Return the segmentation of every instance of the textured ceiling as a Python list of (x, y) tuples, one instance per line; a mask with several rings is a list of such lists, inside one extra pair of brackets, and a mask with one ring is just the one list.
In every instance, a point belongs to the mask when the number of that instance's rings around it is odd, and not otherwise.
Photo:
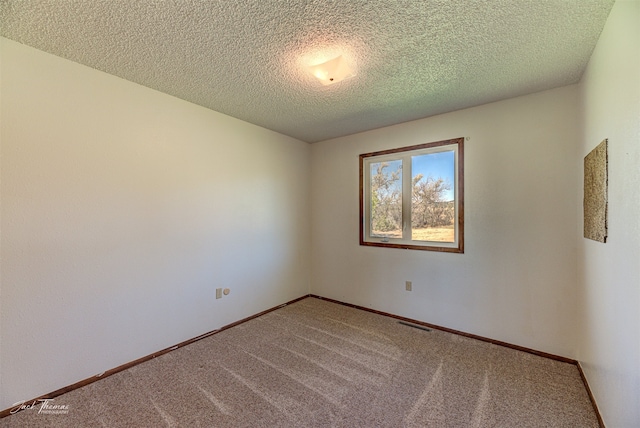
[[(578, 82), (598, 39), (614, 0), (342, 0), (173, 0), (0, 0), (0, 32), (2, 36), (252, 123), (307, 141), (314, 142)], [(342, 54), (356, 70), (356, 77), (325, 87), (303, 66), (318, 61)]]

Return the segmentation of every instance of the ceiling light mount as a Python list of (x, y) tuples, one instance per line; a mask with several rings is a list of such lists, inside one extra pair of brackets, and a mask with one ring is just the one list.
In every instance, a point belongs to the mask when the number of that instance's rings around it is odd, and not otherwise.
[(355, 74), (349, 66), (342, 55), (341, 55), (322, 63), (310, 66), (309, 67), (312, 74), (324, 85), (329, 85), (334, 84), (346, 79), (354, 76)]

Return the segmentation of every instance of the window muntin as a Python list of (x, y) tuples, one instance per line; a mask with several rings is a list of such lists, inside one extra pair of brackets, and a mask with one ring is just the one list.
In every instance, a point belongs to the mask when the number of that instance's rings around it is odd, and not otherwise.
[(463, 138), (455, 139), (360, 155), (360, 200), (360, 245), (366, 245), (463, 253)]

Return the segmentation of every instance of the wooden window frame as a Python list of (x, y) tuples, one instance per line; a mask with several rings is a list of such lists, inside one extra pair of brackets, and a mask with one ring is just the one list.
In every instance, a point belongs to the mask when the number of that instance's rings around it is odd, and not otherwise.
[[(360, 201), (359, 214), (360, 218), (359, 231), (360, 245), (365, 246), (432, 251), (455, 253), (464, 253), (464, 138), (452, 139), (399, 148), (367, 153), (359, 155), (359, 197)], [(365, 204), (371, 203), (365, 186), (369, 183), (370, 171), (365, 171), (365, 164), (369, 165), (375, 158), (383, 158), (389, 155), (400, 154), (400, 156), (411, 156), (410, 152), (418, 152), (426, 150), (441, 151), (448, 146), (452, 147), (455, 153), (454, 162), (454, 175), (455, 179), (454, 188), (455, 213), (454, 222), (455, 238), (453, 243), (434, 241), (423, 241), (389, 238), (381, 238), (366, 236), (368, 229), (365, 223), (368, 219), (369, 214)], [(407, 205), (406, 198), (410, 200), (411, 196), (403, 196), (403, 207)], [(406, 223), (403, 215), (403, 230)]]

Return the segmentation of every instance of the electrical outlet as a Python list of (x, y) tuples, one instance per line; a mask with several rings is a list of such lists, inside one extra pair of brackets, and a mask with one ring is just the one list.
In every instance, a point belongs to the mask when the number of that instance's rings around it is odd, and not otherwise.
[(218, 299), (222, 298), (222, 288), (217, 288), (216, 291), (216, 299)]
[(410, 281), (406, 281), (405, 283), (406, 291), (412, 291), (412, 282)]

